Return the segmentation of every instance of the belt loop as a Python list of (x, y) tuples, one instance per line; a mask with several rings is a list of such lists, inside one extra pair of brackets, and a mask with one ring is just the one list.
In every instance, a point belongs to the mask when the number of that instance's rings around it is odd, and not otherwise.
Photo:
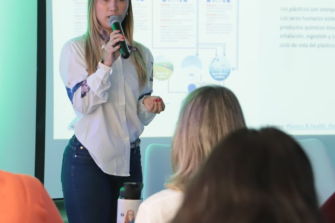
[(140, 144), (141, 141), (138, 137), (135, 141), (130, 144), (131, 149), (134, 149), (134, 153), (136, 153), (136, 152), (135, 148), (141, 145)]

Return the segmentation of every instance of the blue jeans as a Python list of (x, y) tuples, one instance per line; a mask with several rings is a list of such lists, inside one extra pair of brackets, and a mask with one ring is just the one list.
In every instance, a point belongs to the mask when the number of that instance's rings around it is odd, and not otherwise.
[(68, 217), (69, 223), (112, 223), (116, 222), (117, 212), (117, 200), (119, 195), (119, 191), (125, 182), (142, 182), (142, 173), (140, 148), (139, 146), (131, 149), (130, 166), (130, 177), (125, 177), (115, 176), (104, 173), (96, 164), (85, 147), (84, 148), (74, 135), (70, 140), (64, 152), (61, 178), (66, 212)]

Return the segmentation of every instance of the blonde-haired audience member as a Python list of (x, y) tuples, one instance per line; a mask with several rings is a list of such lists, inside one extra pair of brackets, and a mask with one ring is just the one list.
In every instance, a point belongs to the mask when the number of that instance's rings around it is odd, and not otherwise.
[(29, 175), (15, 174), (0, 170), (0, 208), (1, 212), (0, 217), (0, 223), (7, 223), (59, 223), (63, 222), (59, 212), (44, 187), (39, 180)]
[(207, 157), (213, 148), (224, 136), (233, 131), (241, 128), (245, 128), (245, 123), (242, 111), (238, 100), (231, 90), (221, 86), (205, 86), (195, 90), (188, 95), (181, 110), (177, 126), (172, 143), (171, 160), (174, 173), (166, 187), (168, 188), (153, 195), (143, 202), (140, 207), (135, 220), (136, 223), (163, 223), (171, 221), (175, 215), (182, 201), (185, 187), (198, 170), (200, 166)]

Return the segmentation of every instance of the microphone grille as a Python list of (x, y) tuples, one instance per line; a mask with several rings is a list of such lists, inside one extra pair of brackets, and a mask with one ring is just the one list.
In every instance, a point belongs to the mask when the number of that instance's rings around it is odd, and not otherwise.
[(109, 23), (111, 26), (114, 22), (118, 22), (121, 23), (121, 17), (120, 17), (116, 15), (112, 16), (109, 18)]

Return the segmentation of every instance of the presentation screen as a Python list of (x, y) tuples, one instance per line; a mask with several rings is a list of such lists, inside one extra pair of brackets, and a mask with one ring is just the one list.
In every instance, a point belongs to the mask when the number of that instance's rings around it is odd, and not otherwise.
[[(172, 138), (181, 106), (188, 93), (201, 86), (214, 84), (224, 86), (232, 90), (240, 101), (248, 127), (276, 127), (292, 135), (330, 135), (335, 133), (334, 73), (335, 69), (334, 55), (335, 49), (335, 0), (283, 0), (279, 1), (259, 0), (250, 1), (244, 0), (132, 0), (135, 26), (134, 39), (150, 49), (154, 57), (154, 81), (153, 94), (161, 97), (166, 105), (165, 111), (157, 116), (144, 130), (141, 138)], [(64, 44), (70, 39), (85, 34), (87, 27), (87, 0), (49, 0), (48, 5), (48, 79), (49, 88), (48, 99), (49, 117), (47, 130), (51, 141), (67, 141), (74, 133), (67, 127), (76, 117), (59, 72), (60, 53)], [(50, 152), (51, 160), (58, 156), (54, 152)], [(62, 154), (64, 148), (58, 148), (57, 154)], [(53, 146), (47, 146), (47, 150)]]
[[(225, 86), (234, 91), (240, 100), (249, 126), (275, 126), (292, 134), (333, 134), (335, 130), (335, 104), (325, 100), (325, 96), (335, 95), (333, 84), (335, 80), (333, 58), (335, 47), (335, 1), (255, 1), (250, 2), (237, 0), (132, 0), (135, 23), (134, 39), (148, 47), (154, 56), (154, 95), (160, 95), (166, 104), (166, 111), (155, 118), (142, 135), (146, 137), (170, 137), (173, 133), (182, 101), (189, 92), (203, 85), (215, 84)], [(87, 1), (53, 0), (54, 101), (54, 139), (67, 139), (74, 133), (67, 130), (70, 122), (76, 117), (67, 95), (59, 74), (59, 57), (62, 46), (70, 39), (84, 34), (87, 27)]]

